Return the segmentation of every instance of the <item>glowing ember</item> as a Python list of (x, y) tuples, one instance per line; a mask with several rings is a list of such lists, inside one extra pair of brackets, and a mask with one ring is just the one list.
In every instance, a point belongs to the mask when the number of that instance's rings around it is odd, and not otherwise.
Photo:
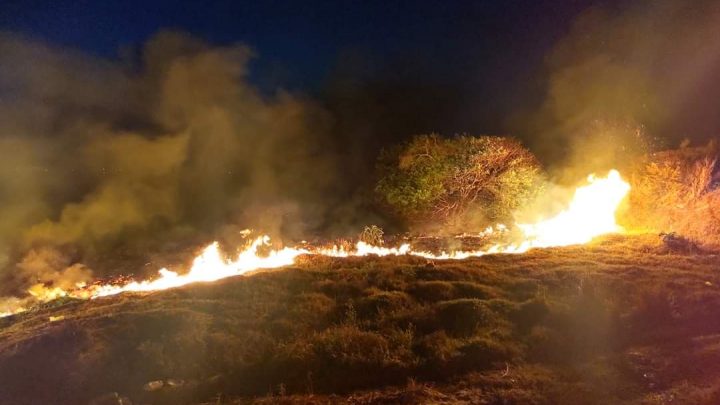
[[(615, 221), (615, 211), (630, 189), (629, 184), (624, 181), (616, 170), (612, 170), (605, 178), (588, 177), (588, 184), (577, 188), (568, 208), (552, 218), (532, 224), (516, 224), (525, 237), (519, 243), (497, 244), (485, 250), (444, 252), (436, 253), (415, 250), (408, 244), (390, 248), (370, 245), (361, 241), (351, 249), (335, 246), (331, 248), (285, 248), (262, 255), (257, 252), (259, 247), (269, 245), (270, 239), (267, 235), (257, 238), (233, 260), (222, 258), (217, 241), (206, 247), (200, 255), (195, 258), (189, 272), (181, 274), (163, 268), (156, 279), (115, 284), (93, 285), (78, 285), (77, 289), (68, 291), (58, 288), (48, 288), (40, 284), (31, 287), (28, 292), (38, 301), (44, 302), (63, 297), (90, 299), (118, 294), (124, 292), (143, 292), (163, 290), (198, 282), (209, 282), (259, 269), (277, 268), (293, 264), (298, 256), (308, 254), (335, 257), (364, 256), (412, 255), (435, 260), (461, 259), (495, 253), (521, 253), (535, 247), (547, 247), (586, 243), (596, 236), (622, 230)], [(6, 308), (0, 306), (0, 317), (11, 315), (25, 310), (16, 298), (16, 304)], [(487, 229), (478, 235), (487, 236), (508, 231), (504, 225), (498, 225)]]

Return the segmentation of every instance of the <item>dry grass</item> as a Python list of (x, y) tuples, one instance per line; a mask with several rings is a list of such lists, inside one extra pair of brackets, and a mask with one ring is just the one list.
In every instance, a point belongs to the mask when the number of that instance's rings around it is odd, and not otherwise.
[(717, 168), (718, 148), (716, 144), (710, 143), (704, 147), (694, 148), (687, 147), (653, 154), (644, 161), (639, 163), (630, 178), (632, 188), (629, 196), (628, 209), (623, 215), (622, 220), (627, 228), (668, 232), (675, 232), (704, 244), (711, 245), (716, 248), (720, 245), (720, 192), (717, 188)]
[[(720, 390), (720, 319), (715, 315), (720, 304), (718, 256), (680, 254), (667, 250), (656, 236), (609, 237), (587, 246), (532, 251), (523, 255), (500, 255), (430, 264), (421, 259), (406, 257), (332, 259), (307, 257), (298, 267), (145, 295), (127, 295), (92, 301), (58, 301), (32, 312), (0, 321), (0, 404), (78, 404), (115, 392), (137, 403), (170, 404), (226, 403), (351, 404), (479, 403), (530, 404), (657, 404), (674, 403), (717, 404)], [(164, 386), (151, 392), (143, 388), (151, 381), (162, 381)], [(65, 316), (63, 321), (49, 322), (49, 316)]]

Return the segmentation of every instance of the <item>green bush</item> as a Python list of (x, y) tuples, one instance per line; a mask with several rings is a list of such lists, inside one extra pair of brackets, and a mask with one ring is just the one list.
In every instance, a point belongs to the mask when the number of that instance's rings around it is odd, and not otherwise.
[(465, 135), (447, 138), (432, 134), (417, 136), (405, 144), (382, 153), (378, 162), (379, 180), (375, 189), (383, 204), (414, 227), (440, 223), (447, 226), (463, 221), (467, 227), (470, 218), (475, 226), (485, 226), (490, 223), (510, 219), (513, 213), (538, 192), (540, 168), (537, 159), (514, 138), (488, 136), (476, 137)]

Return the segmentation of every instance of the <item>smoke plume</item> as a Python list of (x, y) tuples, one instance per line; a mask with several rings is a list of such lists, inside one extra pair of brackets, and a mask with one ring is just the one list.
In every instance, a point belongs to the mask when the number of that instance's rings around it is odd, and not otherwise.
[(670, 1), (669, 0), (590, 8), (576, 18), (567, 35), (558, 42), (546, 57), (546, 96), (541, 106), (530, 114), (519, 114), (517, 127), (540, 157), (569, 178), (577, 178), (578, 174), (620, 166), (647, 147), (672, 146), (685, 137), (698, 140), (714, 136), (720, 125), (715, 101), (720, 94), (720, 85), (717, 76), (720, 66), (720, 6), (716, 1)]
[(327, 150), (327, 113), (308, 100), (280, 91), (270, 95), (262, 94), (247, 82), (247, 67), (253, 52), (243, 45), (215, 47), (178, 32), (161, 32), (146, 43), (135, 60), (110, 61), (28, 40), (8, 33), (0, 34), (0, 191), (0, 268), (4, 269), (5, 287), (40, 282), (57, 285), (67, 281), (82, 281), (91, 273), (79, 263), (91, 264), (97, 276), (119, 271), (103, 267), (105, 257), (142, 257), (177, 241), (200, 240), (249, 227), (293, 237), (320, 224), (334, 185), (334, 164)]

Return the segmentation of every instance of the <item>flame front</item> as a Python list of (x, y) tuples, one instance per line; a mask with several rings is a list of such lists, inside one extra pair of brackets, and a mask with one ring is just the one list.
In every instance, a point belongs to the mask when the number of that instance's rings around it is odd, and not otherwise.
[[(617, 170), (613, 170), (604, 178), (588, 177), (588, 184), (577, 188), (568, 208), (551, 218), (532, 224), (516, 224), (524, 236), (519, 243), (496, 244), (484, 250), (443, 252), (437, 253), (414, 250), (408, 243), (394, 248), (374, 246), (358, 241), (353, 250), (335, 246), (331, 248), (286, 248), (271, 251), (266, 255), (259, 254), (258, 247), (269, 245), (270, 239), (267, 235), (256, 239), (233, 260), (224, 258), (217, 242), (210, 244), (195, 258), (189, 272), (182, 274), (163, 268), (156, 279), (116, 284), (92, 285), (78, 285), (77, 289), (67, 291), (57, 288), (47, 288), (41, 285), (34, 286), (28, 291), (38, 301), (44, 302), (64, 296), (76, 298), (90, 299), (128, 292), (145, 292), (169, 289), (197, 282), (210, 282), (259, 269), (277, 268), (293, 264), (299, 255), (321, 255), (333, 257), (365, 256), (412, 255), (434, 260), (461, 259), (495, 253), (521, 253), (533, 248), (553, 247), (587, 243), (595, 237), (603, 234), (622, 231), (615, 221), (615, 211), (630, 189), (629, 184), (623, 180)], [(17, 305), (7, 309), (0, 308), (0, 317), (20, 312), (25, 309)], [(484, 230), (483, 236), (506, 231), (504, 224)]]

